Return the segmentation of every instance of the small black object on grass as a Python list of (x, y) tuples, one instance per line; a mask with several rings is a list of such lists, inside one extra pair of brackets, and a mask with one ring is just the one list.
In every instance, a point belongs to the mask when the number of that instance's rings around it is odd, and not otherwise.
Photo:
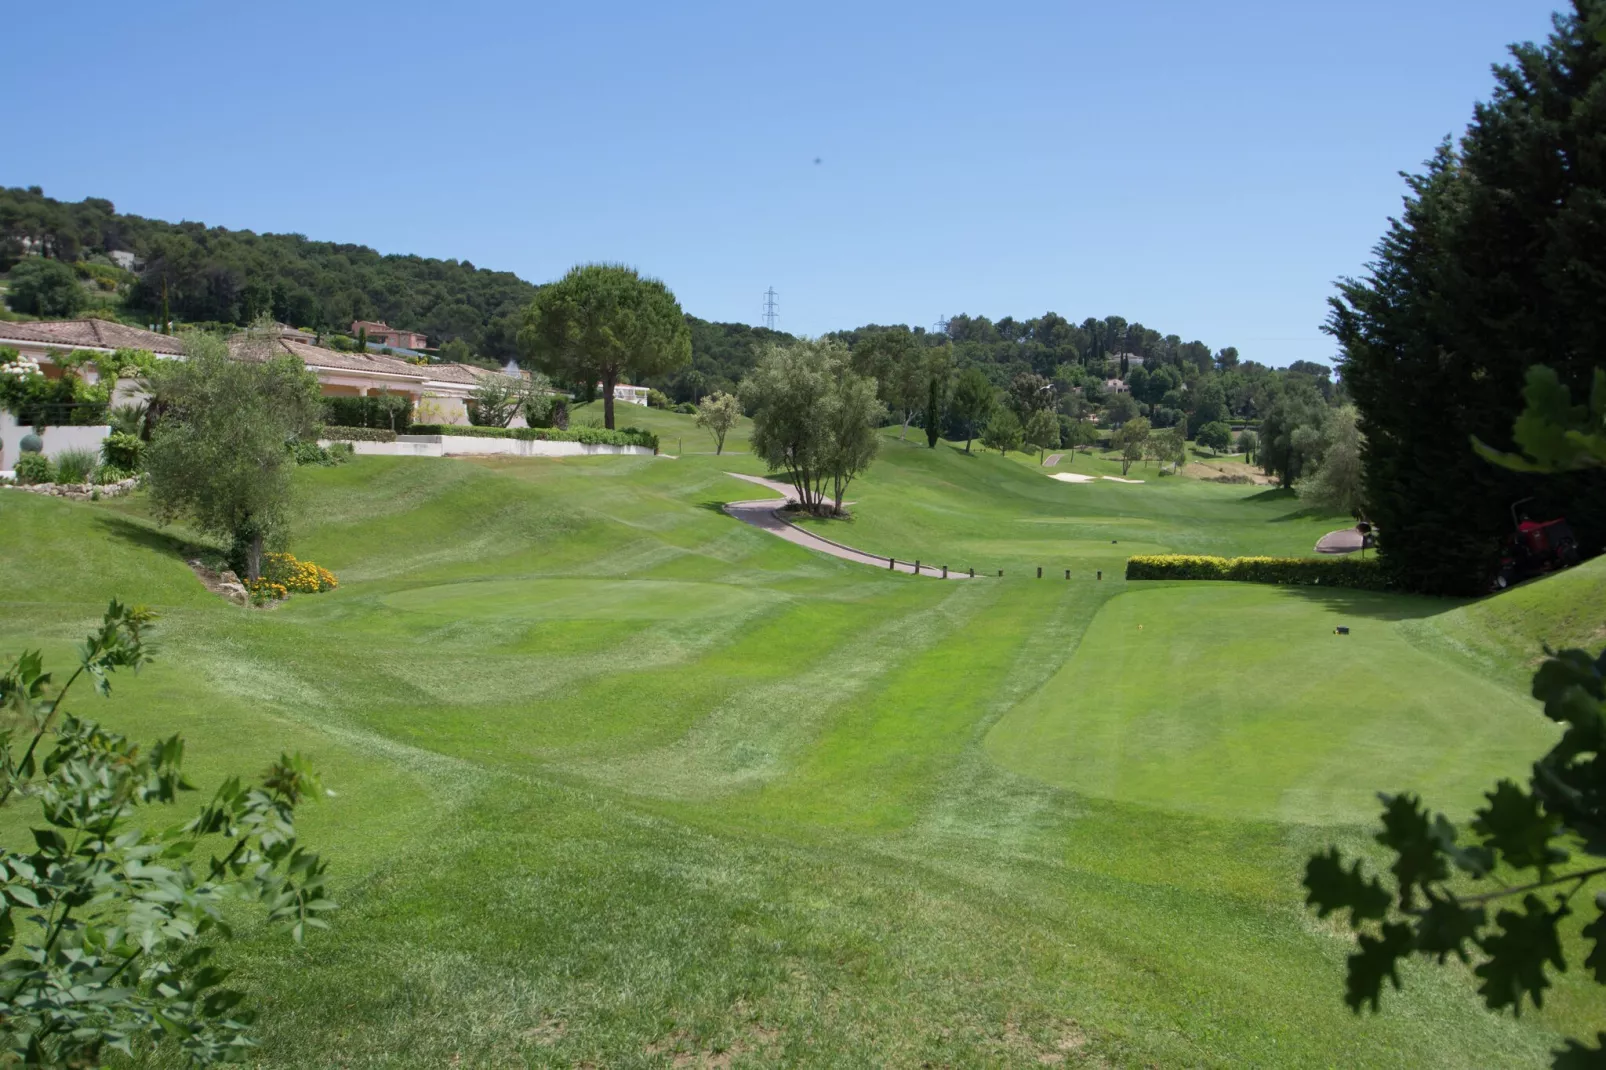
[(1350, 634), (1350, 627), (1341, 625), (1335, 628), (1335, 634), (1340, 635), (1346, 635)]

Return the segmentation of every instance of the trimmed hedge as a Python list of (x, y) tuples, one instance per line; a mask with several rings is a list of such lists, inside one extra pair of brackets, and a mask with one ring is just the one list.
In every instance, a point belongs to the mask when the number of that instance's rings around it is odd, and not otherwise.
[(1217, 580), (1284, 585), (1326, 586), (1378, 591), (1389, 588), (1376, 558), (1363, 559), (1350, 556), (1335, 558), (1220, 557), (1192, 555), (1148, 555), (1130, 557), (1125, 570), (1127, 580)]
[(408, 430), (409, 435), (442, 435), (495, 438), (509, 438), (527, 441), (569, 441), (592, 444), (647, 447), (656, 452), (660, 446), (656, 433), (635, 428), (624, 428), (611, 431), (601, 427), (549, 428), (504, 428), (471, 426), (414, 424)]
[(333, 441), (359, 441), (396, 442), (397, 432), (387, 429), (364, 427), (336, 426), (326, 425), (320, 437)]

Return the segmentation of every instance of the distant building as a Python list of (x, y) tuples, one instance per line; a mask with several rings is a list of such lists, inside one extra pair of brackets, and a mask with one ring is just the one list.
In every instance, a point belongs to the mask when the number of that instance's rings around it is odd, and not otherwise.
[(132, 271), (136, 270), (137, 259), (134, 252), (123, 250), (109, 252), (108, 256), (118, 267), (126, 271)]
[[(616, 403), (623, 403), (648, 406), (649, 387), (624, 384), (616, 384), (614, 388), (614, 399)], [(602, 387), (601, 382), (597, 386), (599, 392)]]
[(1118, 378), (1112, 378), (1104, 381), (1103, 387), (1106, 392), (1119, 393), (1130, 393), (1130, 386), (1124, 381)]
[(396, 349), (420, 350), (426, 347), (427, 337), (421, 333), (393, 328), (384, 322), (364, 321), (353, 321), (350, 333), (354, 338), (365, 330), (369, 343)]

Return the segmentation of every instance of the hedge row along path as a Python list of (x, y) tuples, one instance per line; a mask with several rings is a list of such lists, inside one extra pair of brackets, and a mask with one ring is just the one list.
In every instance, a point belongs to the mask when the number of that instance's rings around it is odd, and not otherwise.
[[(781, 497), (775, 498), (729, 502), (723, 506), (725, 513), (755, 527), (800, 546), (835, 557), (892, 571), (915, 574), (916, 566), (911, 562), (896, 561), (889, 569), (889, 559), (869, 554), (822, 537), (792, 523), (779, 515), (779, 510), (799, 502), (795, 489), (788, 485), (761, 477), (728, 472), (729, 476), (765, 487)], [(918, 575), (942, 579), (941, 565), (921, 562)], [(946, 579), (964, 579), (969, 577), (963, 570), (953, 569)]]

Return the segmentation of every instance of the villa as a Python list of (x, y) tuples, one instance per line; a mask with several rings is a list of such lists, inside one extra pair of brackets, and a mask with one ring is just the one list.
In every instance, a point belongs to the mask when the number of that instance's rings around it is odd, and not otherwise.
[[(614, 388), (614, 399), (616, 403), (623, 403), (639, 405), (644, 407), (648, 405), (649, 388), (644, 386), (638, 386), (626, 384), (616, 384)], [(598, 383), (597, 388), (600, 392), (602, 384)]]
[[(413, 402), (417, 423), (468, 425), (466, 403), (480, 378), (490, 372), (464, 364), (413, 364), (399, 358), (380, 354), (342, 352), (316, 345), (315, 336), (288, 328), (277, 331), (272, 340), (274, 351), (298, 357), (317, 378), (324, 397), (349, 397), (388, 394), (404, 396)], [(83, 319), (66, 321), (0, 322), (0, 347), (14, 349), (37, 364), (45, 376), (58, 379), (64, 372), (53, 358), (71, 350), (111, 353), (119, 349), (142, 349), (169, 360), (183, 357), (178, 338), (106, 320)], [(103, 426), (53, 429), (46, 437), (47, 453), (82, 445), (96, 446), (109, 430)], [(9, 413), (0, 412), (0, 456), (14, 457), (19, 439), (26, 433)], [(136, 384), (124, 381), (113, 394), (114, 404), (132, 400), (141, 394)], [(82, 371), (91, 384), (97, 380), (93, 366)], [(234, 352), (244, 358), (237, 340), (230, 344)]]

